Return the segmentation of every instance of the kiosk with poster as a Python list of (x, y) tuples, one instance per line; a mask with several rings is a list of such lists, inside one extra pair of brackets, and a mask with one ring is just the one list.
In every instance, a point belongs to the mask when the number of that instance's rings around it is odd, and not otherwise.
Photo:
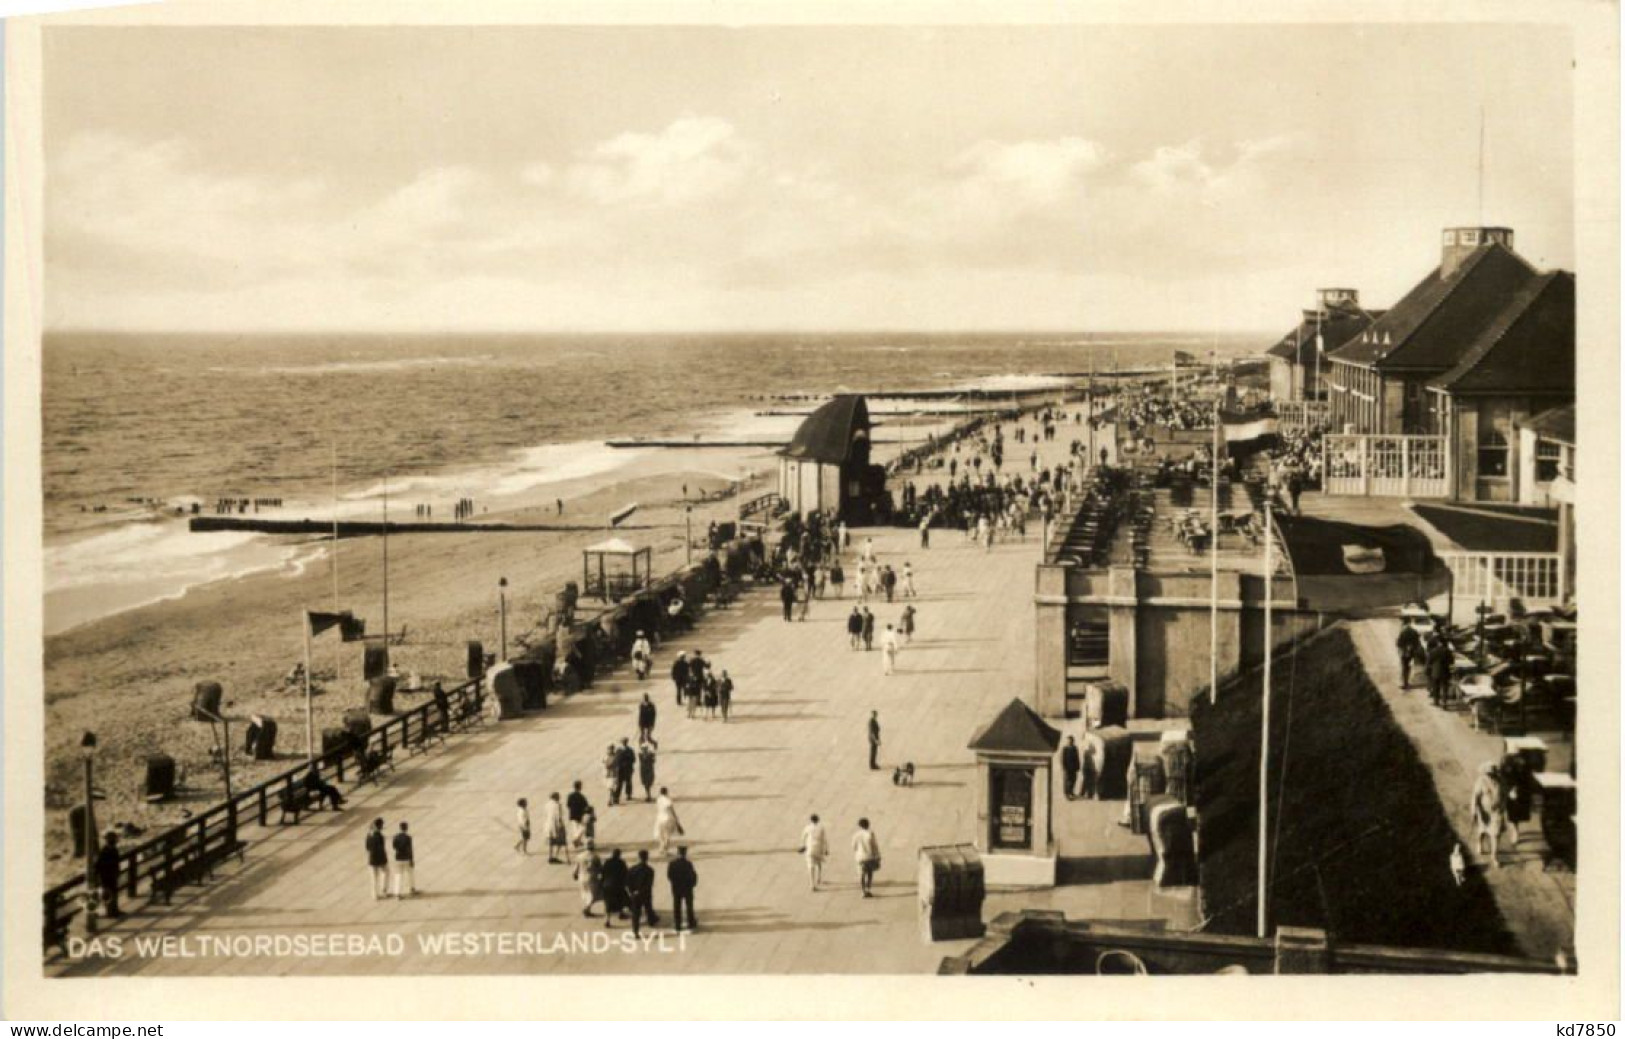
[(1058, 853), (1052, 835), (1052, 765), (1061, 734), (1018, 698), (1014, 700), (974, 736), (968, 747), (977, 754), (977, 850), (981, 853), (986, 885), (1002, 887), (1054, 886)]

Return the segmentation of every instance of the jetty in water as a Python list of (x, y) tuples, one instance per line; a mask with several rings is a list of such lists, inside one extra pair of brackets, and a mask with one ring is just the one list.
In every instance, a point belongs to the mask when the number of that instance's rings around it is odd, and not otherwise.
[[(602, 532), (604, 524), (520, 524), (497, 522), (456, 522), (424, 521), (398, 522), (366, 521), (339, 521), (268, 519), (244, 516), (196, 516), (189, 519), (189, 531), (195, 533), (229, 531), (284, 535), (299, 535), (333, 538), (375, 537), (386, 534), (503, 533), (529, 532), (540, 533)], [(657, 528), (651, 525), (621, 525), (616, 530), (648, 530)]]

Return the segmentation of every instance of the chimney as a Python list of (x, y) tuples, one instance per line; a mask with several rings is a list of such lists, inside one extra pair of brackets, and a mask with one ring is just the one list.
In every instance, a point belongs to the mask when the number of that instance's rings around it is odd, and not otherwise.
[(1351, 288), (1322, 288), (1317, 290), (1321, 309), (1326, 311), (1358, 309), (1358, 290)]
[(1487, 227), (1472, 226), (1445, 229), (1442, 234), (1442, 253), (1439, 273), (1442, 278), (1451, 278), (1466, 259), (1481, 246), (1498, 243), (1510, 250), (1513, 246), (1513, 230), (1505, 227)]

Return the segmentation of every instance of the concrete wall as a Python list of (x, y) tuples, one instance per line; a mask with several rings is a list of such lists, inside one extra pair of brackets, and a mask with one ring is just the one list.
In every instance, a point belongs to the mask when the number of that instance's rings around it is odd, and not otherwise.
[[(1109, 615), (1110, 678), (1128, 688), (1133, 718), (1188, 717), (1192, 697), (1209, 683), (1212, 640), (1211, 584), (1207, 575), (1141, 572), (1125, 566), (1097, 572), (1059, 566), (1039, 566), (1035, 600), (1036, 653), (1034, 706), (1045, 717), (1064, 717), (1067, 702), (1066, 623), (1068, 604), (1098, 606)], [(1264, 650), (1264, 581), (1259, 575), (1219, 574), (1218, 644), (1220, 680), (1262, 661)], [(1293, 607), (1291, 580), (1276, 579), (1272, 645), (1282, 646), (1324, 625), (1322, 615)]]
[(1365, 945), (1339, 945), (1323, 931), (1281, 926), (1272, 938), (1196, 933), (1171, 933), (1124, 925), (1117, 921), (1071, 921), (1053, 909), (1002, 913), (989, 923), (986, 937), (962, 955), (943, 959), (938, 975), (1096, 974), (1104, 952), (1127, 952), (1142, 962), (1150, 975), (1212, 975), (1223, 969), (1241, 969), (1250, 974), (1336, 974), (1445, 975), (1503, 973), (1554, 975), (1565, 973), (1556, 963), (1517, 957)]

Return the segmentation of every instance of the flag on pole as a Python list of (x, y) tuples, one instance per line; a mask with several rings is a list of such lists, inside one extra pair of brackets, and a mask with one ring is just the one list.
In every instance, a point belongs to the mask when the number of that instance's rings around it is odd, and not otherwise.
[(1273, 441), (1278, 436), (1278, 421), (1273, 415), (1221, 413), (1221, 428), (1224, 440), (1234, 453), (1255, 450)]
[(316, 636), (334, 627), (340, 627), (342, 640), (346, 642), (357, 641), (364, 637), (365, 622), (353, 616), (352, 611), (332, 612), (322, 612), (306, 610), (306, 614), (311, 636)]
[(1424, 534), (1409, 525), (1375, 527), (1279, 513), (1274, 522), (1292, 571), (1300, 608), (1329, 612), (1359, 612), (1430, 599), (1449, 590), (1450, 573)]

